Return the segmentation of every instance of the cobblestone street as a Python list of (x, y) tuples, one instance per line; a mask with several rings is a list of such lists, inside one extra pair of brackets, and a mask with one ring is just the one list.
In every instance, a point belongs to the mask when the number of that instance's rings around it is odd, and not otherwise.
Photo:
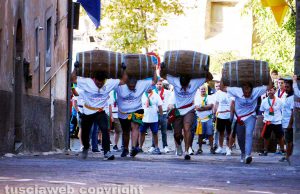
[[(260, 157), (256, 152), (254, 155), (254, 162), (248, 166), (239, 162), (239, 150), (234, 150), (233, 156), (214, 155), (208, 154), (208, 146), (204, 146), (204, 154), (193, 156), (191, 161), (184, 161), (182, 157), (175, 156), (174, 152), (160, 155), (153, 155), (146, 153), (142, 153), (138, 155), (133, 159), (129, 157), (125, 158), (120, 158), (120, 152), (115, 152), (116, 158), (114, 161), (103, 161), (103, 154), (90, 152), (87, 160), (81, 160), (77, 151), (62, 153), (46, 153), (20, 154), (14, 157), (2, 157), (0, 160), (0, 193), (5, 193), (5, 186), (12, 188), (24, 186), (28, 187), (39, 186), (56, 187), (69, 186), (79, 193), (79, 188), (102, 187), (123, 187), (127, 185), (140, 186), (142, 193), (300, 193), (300, 165), (294, 163), (290, 166), (286, 163), (279, 163), (280, 156), (274, 154), (270, 154), (266, 157)], [(168, 130), (169, 143), (171, 148), (173, 148), (172, 132)], [(145, 152), (150, 144), (150, 133), (146, 139)], [(73, 149), (79, 146), (78, 140), (72, 141)], [(94, 193), (92, 189), (90, 193)]]

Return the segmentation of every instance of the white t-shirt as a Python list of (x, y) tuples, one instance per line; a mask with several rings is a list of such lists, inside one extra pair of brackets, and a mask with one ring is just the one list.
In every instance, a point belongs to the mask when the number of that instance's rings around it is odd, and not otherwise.
[[(196, 92), (199, 87), (204, 84), (206, 80), (205, 78), (197, 79), (191, 79), (188, 87), (186, 91), (183, 90), (181, 85), (179, 77), (174, 77), (170, 75), (167, 75), (167, 81), (174, 86), (175, 99), (176, 103), (176, 108), (179, 108), (186, 105), (193, 103), (195, 95)], [(180, 115), (184, 115), (190, 111), (194, 109), (194, 105), (191, 106), (183, 109), (179, 109)]]
[[(163, 95), (162, 95), (164, 99), (163, 102), (162, 108), (164, 113), (165, 114), (168, 108), (169, 103), (170, 105), (171, 92), (169, 90), (165, 89), (164, 90)], [(160, 98), (160, 95), (161, 91), (158, 91), (158, 94)], [(153, 91), (155, 91), (154, 89)]]
[[(263, 99), (259, 110), (264, 112), (264, 122), (269, 121), (273, 124), (281, 124), (282, 116), (281, 109), (282, 111), (282, 100), (278, 98), (275, 95), (275, 102), (273, 106), (274, 114), (275, 115), (270, 115), (270, 105), (273, 101), (273, 99), (269, 99), (268, 101), (268, 98)], [(270, 100), (270, 104), (269, 103)]]
[(119, 111), (118, 112), (118, 117), (122, 119), (124, 119), (128, 118), (129, 113), (131, 113), (135, 112), (140, 109), (142, 109), (142, 103), (141, 99), (143, 94), (148, 90), (149, 90), (152, 85), (153, 81), (151, 80), (138, 80), (134, 91), (129, 90), (128, 86), (126, 84), (124, 85), (119, 86), (116, 91), (117, 93), (117, 102)]
[[(246, 115), (252, 112), (254, 112), (250, 115), (245, 117), (243, 117), (240, 119), (244, 121), (252, 115), (256, 115), (255, 108), (256, 110), (257, 104), (257, 99), (266, 92), (267, 88), (267, 86), (262, 86), (253, 88), (252, 95), (248, 98), (245, 98), (243, 94), (242, 88), (236, 87), (227, 87), (227, 90), (228, 94), (234, 97), (235, 97), (235, 111), (238, 116), (241, 116)], [(235, 117), (236, 119), (236, 114)]]
[(148, 100), (148, 99), (145, 93), (142, 96), (142, 106), (144, 110), (143, 122), (148, 123), (153, 123), (158, 122), (158, 106), (162, 106), (163, 104), (163, 102), (160, 97), (157, 93), (153, 91), (151, 96), (149, 97), (151, 104), (152, 105), (148, 107), (147, 108), (146, 103)]
[[(216, 102), (217, 95), (218, 91), (217, 92), (209, 96), (211, 96), (211, 103), (212, 101), (214, 105)], [(197, 95), (198, 91), (200, 93), (199, 89), (196, 94)]]
[[(93, 80), (90, 78), (77, 77), (77, 87), (82, 90), (84, 91), (81, 93), (85, 103), (87, 105), (94, 108), (104, 108), (107, 104), (107, 102), (109, 98), (109, 93), (113, 90), (119, 85), (120, 81), (119, 79), (107, 79), (105, 83), (102, 88), (99, 89), (95, 84)], [(93, 114), (97, 112), (96, 110), (91, 110), (84, 106), (83, 110), (84, 114), (88, 115)]]
[(287, 97), (285, 101), (283, 101), (282, 116), (282, 128), (287, 128), (289, 124), (289, 123), (292, 113), (294, 106), (294, 95)]
[(78, 108), (81, 113), (83, 113), (84, 100), (82, 96), (83, 95), (82, 92), (84, 91), (79, 88), (77, 86), (75, 90), (77, 91), (78, 95), (79, 96), (75, 96), (74, 100), (76, 100)]
[[(215, 93), (216, 97), (216, 102), (218, 102), (219, 103), (218, 108), (217, 110), (218, 114), (217, 118), (224, 119), (230, 119), (231, 113), (230, 114), (230, 109), (232, 101), (234, 101), (234, 97), (231, 97), (226, 93), (220, 90), (219, 91)], [(224, 111), (229, 111), (227, 112), (222, 112)]]
[[(278, 89), (276, 92), (275, 96), (283, 100), (285, 100), (287, 95), (287, 93), (285, 92), (282, 93), (282, 90)], [(281, 97), (280, 98), (280, 96), (281, 96)]]
[[(209, 120), (211, 118), (206, 118), (210, 115), (212, 115), (212, 108), (211, 110), (201, 111), (196, 111), (197, 117), (201, 119), (201, 122), (205, 122)], [(202, 104), (203, 101), (205, 97), (203, 97), (199, 94), (201, 93), (196, 93), (194, 100), (194, 101), (195, 106), (203, 107)], [(206, 99), (206, 105), (208, 105), (213, 104), (213, 98), (212, 100), (211, 95), (208, 95)], [(205, 104), (204, 105), (205, 107)]]

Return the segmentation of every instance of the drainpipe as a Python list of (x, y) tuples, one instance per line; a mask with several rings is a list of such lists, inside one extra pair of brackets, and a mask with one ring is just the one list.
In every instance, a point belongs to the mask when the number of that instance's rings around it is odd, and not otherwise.
[(70, 88), (70, 82), (71, 82), (70, 78), (72, 67), (72, 59), (73, 39), (73, 14), (74, 16), (73, 2), (72, 0), (68, 0), (68, 57), (67, 76), (67, 83), (66, 90), (67, 96), (66, 103), (67, 101), (66, 114), (66, 129), (65, 150), (69, 150), (70, 148), (70, 123), (69, 125), (70, 117), (70, 109), (69, 111), (70, 105), (70, 99), (71, 95)]

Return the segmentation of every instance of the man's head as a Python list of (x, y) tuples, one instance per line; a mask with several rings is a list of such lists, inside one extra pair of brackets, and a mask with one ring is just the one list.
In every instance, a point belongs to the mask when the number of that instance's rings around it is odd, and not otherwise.
[(98, 88), (102, 88), (105, 83), (105, 82), (108, 77), (106, 72), (104, 71), (95, 71), (93, 76), (93, 80), (95, 84)]
[(252, 94), (253, 86), (250, 82), (247, 82), (243, 84), (242, 88), (243, 94), (245, 98), (250, 98), (251, 94)]
[(218, 91), (220, 90), (220, 83), (221, 82), (217, 81), (215, 83), (215, 90)]
[(275, 87), (270, 88), (272, 89), (267, 90), (267, 95), (271, 98), (273, 98), (275, 93), (276, 93), (276, 91)]
[(283, 78), (279, 78), (277, 82), (278, 86), (278, 87), (280, 90), (284, 90), (285, 86), (284, 83), (284, 79)]
[(292, 84), (293, 86), (293, 81), (291, 80), (285, 80), (284, 83), (284, 87), (287, 94), (289, 95), (293, 93), (293, 89)]
[(134, 77), (130, 77), (128, 80), (127, 85), (130, 91), (131, 89), (131, 91), (135, 90), (136, 85), (137, 81), (138, 80)]
[(278, 71), (276, 70), (272, 70), (271, 72), (271, 76), (272, 80), (279, 78), (278, 77)]
[(157, 81), (156, 86), (156, 87), (159, 91), (162, 90), (163, 86), (163, 83), (161, 79)]
[(204, 85), (203, 84), (200, 88), (200, 90), (201, 96), (205, 96), (207, 93), (207, 87)]
[(187, 88), (190, 82), (191, 78), (187, 76), (180, 76), (180, 83), (182, 87), (183, 88)]

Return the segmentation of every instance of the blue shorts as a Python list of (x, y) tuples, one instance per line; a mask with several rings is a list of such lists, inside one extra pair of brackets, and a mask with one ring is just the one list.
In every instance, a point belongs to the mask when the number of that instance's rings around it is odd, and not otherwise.
[(152, 123), (145, 123), (144, 121), (143, 125), (140, 126), (140, 132), (143, 133), (147, 132), (147, 128), (148, 130), (149, 126), (153, 134), (157, 134), (158, 132), (159, 124), (158, 122)]
[(209, 121), (203, 122), (202, 123), (202, 131), (203, 129), (202, 134), (202, 135), (206, 135), (209, 136), (213, 135), (213, 124), (212, 119), (207, 120)]

